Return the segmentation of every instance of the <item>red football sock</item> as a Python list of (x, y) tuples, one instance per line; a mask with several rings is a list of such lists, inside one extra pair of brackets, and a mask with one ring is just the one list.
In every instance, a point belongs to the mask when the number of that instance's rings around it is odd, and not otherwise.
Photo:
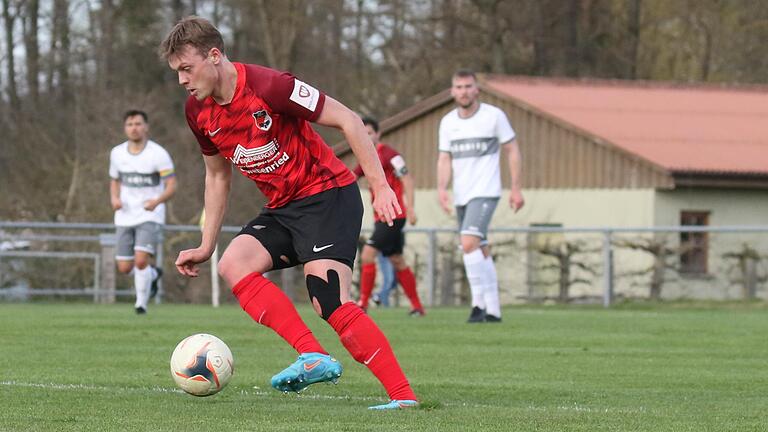
[(413, 309), (416, 310), (423, 310), (423, 307), (420, 301), (416, 287), (416, 280), (409, 266), (402, 270), (397, 272), (396, 276), (406, 295), (410, 301)]
[(243, 310), (249, 314), (255, 321), (272, 329), (294, 347), (299, 354), (311, 352), (327, 353), (320, 344), (311, 331), (302, 320), (291, 301), (277, 286), (257, 272), (253, 272), (237, 283), (233, 288), (233, 293), (238, 299)]
[(376, 263), (368, 263), (362, 265), (360, 284), (360, 306), (364, 309), (366, 309), (373, 289), (376, 275)]
[(340, 306), (327, 320), (340, 337), (342, 343), (356, 361), (365, 365), (383, 385), (388, 394), (390, 399), (403, 400), (416, 400), (416, 396), (410, 386), (407, 379), (399, 365), (388, 341), (385, 336), (371, 318), (351, 301)]

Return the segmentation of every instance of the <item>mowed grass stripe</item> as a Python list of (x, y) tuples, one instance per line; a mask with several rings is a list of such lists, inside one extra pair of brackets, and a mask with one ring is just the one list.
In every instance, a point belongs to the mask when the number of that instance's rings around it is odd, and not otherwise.
[[(622, 306), (613, 310), (585, 307), (507, 308), (502, 324), (465, 325), (467, 309), (432, 309), (424, 319), (406, 317), (405, 309), (371, 310), (371, 314), (388, 335), (411, 381), (424, 403), (422, 409), (393, 413), (371, 413), (364, 408), (387, 397), (367, 369), (351, 360), (333, 331), (306, 306), (299, 309), (324, 346), (342, 361), (345, 371), (339, 386), (317, 385), (302, 395), (284, 395), (269, 388), (269, 377), (296, 358), (292, 349), (270, 331), (254, 323), (236, 306), (162, 305), (151, 308), (148, 316), (136, 317), (129, 305), (53, 304), (0, 304), (0, 342), (11, 365), (0, 374), (0, 430), (202, 430), (213, 426), (222, 430), (589, 430), (768, 430), (764, 408), (768, 405), (768, 344), (764, 341), (768, 325), (765, 308), (730, 304), (724, 307), (693, 305)], [(174, 390), (168, 369), (169, 353), (180, 339), (198, 331), (219, 335), (232, 349), (236, 362), (235, 378), (221, 394), (200, 400)]]

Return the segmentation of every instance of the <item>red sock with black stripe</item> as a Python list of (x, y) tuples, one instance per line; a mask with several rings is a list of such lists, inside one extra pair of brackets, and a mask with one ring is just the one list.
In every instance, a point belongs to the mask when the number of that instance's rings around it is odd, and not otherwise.
[(334, 311), (328, 319), (329, 323), (340, 337), (341, 342), (355, 360), (367, 367), (383, 385), (391, 400), (416, 400), (416, 397), (392, 350), (391, 346), (383, 333), (371, 318), (352, 302), (347, 302)]
[(255, 321), (272, 329), (292, 346), (299, 354), (303, 353), (316, 352), (327, 354), (306, 324), (302, 320), (291, 301), (277, 286), (257, 272), (253, 272), (237, 283), (233, 288), (233, 293), (238, 299), (243, 310), (251, 316)]
[(418, 310), (423, 311), (423, 307), (420, 301), (416, 287), (416, 282), (415, 277), (409, 266), (404, 269), (396, 273), (397, 280), (403, 288), (403, 290), (410, 301), (413, 310)]
[(376, 275), (376, 263), (367, 263), (362, 265), (360, 281), (360, 301), (359, 306), (366, 310), (373, 288)]

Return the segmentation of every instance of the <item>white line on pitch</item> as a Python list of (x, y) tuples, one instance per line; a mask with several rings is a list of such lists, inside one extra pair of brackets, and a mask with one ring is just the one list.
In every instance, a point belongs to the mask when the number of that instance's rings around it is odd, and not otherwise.
[[(149, 392), (160, 393), (171, 393), (184, 394), (182, 390), (174, 388), (158, 387), (136, 387), (102, 386), (82, 384), (36, 383), (13, 381), (0, 381), (0, 386), (35, 388), (59, 390), (67, 390), (136, 392), (143, 393)], [(567, 411), (597, 413), (647, 413), (646, 407), (613, 408), (588, 407), (574, 402), (573, 405), (562, 405), (555, 407), (528, 405), (525, 409), (533, 411)], [(343, 396), (308, 394), (304, 393), (297, 395), (297, 399), (331, 400), (368, 401), (379, 401), (383, 398), (368, 396)], [(515, 408), (510, 406), (479, 404), (463, 402), (440, 402), (441, 405), (447, 406), (477, 408)], [(273, 398), (284, 396), (274, 391), (262, 391), (257, 387), (251, 390), (247, 389), (235, 390), (242, 395), (253, 395)]]

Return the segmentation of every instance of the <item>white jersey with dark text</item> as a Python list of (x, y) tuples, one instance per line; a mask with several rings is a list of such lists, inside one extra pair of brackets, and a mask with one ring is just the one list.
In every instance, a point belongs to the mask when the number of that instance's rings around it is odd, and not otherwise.
[(452, 176), (454, 203), (457, 207), (466, 205), (471, 199), (481, 197), (501, 197), (500, 154), (500, 146), (512, 141), (516, 135), (503, 111), (492, 105), (481, 103), (477, 111), (471, 117), (464, 119), (459, 117), (458, 108), (451, 111), (442, 118), (439, 128), (439, 151), (451, 153), (452, 161)]
[(127, 141), (111, 149), (109, 174), (112, 179), (120, 181), (120, 199), (123, 207), (115, 212), (114, 223), (118, 226), (135, 226), (145, 222), (165, 223), (165, 204), (161, 203), (152, 211), (144, 210), (144, 203), (149, 200), (155, 199), (163, 193), (165, 186), (164, 179), (174, 175), (174, 167), (170, 156), (166, 150), (158, 144), (152, 141), (148, 141), (144, 149), (138, 154), (130, 154), (129, 149), (129, 145)]

